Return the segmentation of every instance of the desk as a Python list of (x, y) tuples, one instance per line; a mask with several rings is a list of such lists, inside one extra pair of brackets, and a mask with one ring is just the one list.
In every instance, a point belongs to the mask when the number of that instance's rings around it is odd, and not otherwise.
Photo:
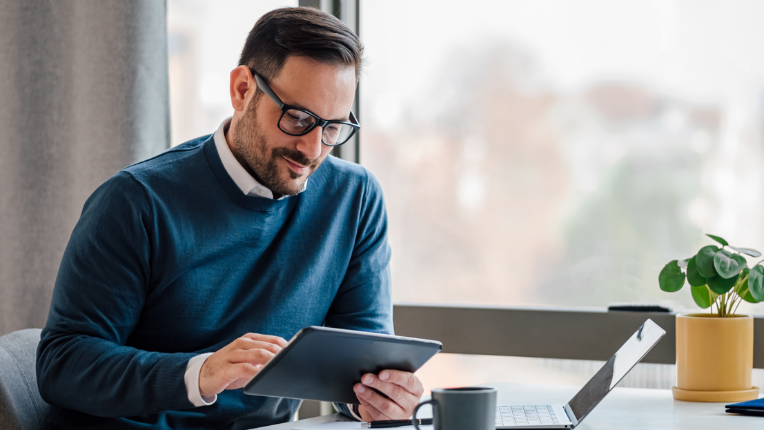
[[(674, 429), (691, 430), (715, 429), (760, 430), (764, 427), (764, 417), (744, 416), (725, 414), (723, 404), (716, 403), (699, 403), (674, 401), (670, 390), (626, 388), (615, 388), (575, 430), (634, 429), (644, 430), (651, 429), (670, 430)], [(482, 385), (495, 387), (498, 391), (499, 404), (566, 404), (580, 388), (573, 386), (554, 386), (496, 383)], [(269, 430), (288, 430), (305, 427), (323, 422), (346, 419), (343, 415), (336, 414), (261, 428)]]

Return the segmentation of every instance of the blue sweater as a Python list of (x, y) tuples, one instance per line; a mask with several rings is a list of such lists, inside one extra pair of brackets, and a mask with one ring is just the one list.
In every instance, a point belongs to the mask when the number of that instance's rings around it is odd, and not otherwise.
[(225, 171), (210, 135), (183, 144), (151, 159), (126, 168), (100, 186), (87, 201), (68, 244), (57, 277), (47, 324), (43, 331), (37, 357), (38, 384), (42, 398), (52, 405), (48, 428), (190, 428), (243, 429), (289, 421), (300, 401), (244, 395), (241, 390), (223, 391), (212, 406), (193, 407), (188, 398), (183, 378), (189, 359), (198, 354), (215, 351), (248, 332), (281, 336), (287, 340), (304, 327), (314, 325), (387, 333), (393, 332), (386, 214), (380, 186), (364, 168), (329, 156), (310, 178), (307, 189), (297, 196), (276, 200), (244, 195)]

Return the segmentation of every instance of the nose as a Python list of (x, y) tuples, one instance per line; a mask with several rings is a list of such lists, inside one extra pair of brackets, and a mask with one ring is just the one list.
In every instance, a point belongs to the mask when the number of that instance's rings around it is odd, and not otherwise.
[(317, 158), (320, 156), (322, 149), (322, 139), (323, 127), (317, 127), (305, 135), (301, 136), (296, 149), (301, 152), (307, 157), (312, 160)]

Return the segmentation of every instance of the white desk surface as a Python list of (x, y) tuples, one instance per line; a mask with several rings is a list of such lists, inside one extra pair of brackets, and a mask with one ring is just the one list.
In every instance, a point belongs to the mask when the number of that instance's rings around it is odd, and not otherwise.
[[(584, 420), (576, 429), (581, 430), (625, 429), (697, 430), (712, 429), (759, 430), (764, 429), (764, 417), (745, 416), (725, 414), (724, 403), (702, 403), (675, 401), (670, 390), (627, 388), (615, 388)], [(566, 404), (581, 387), (571, 386), (533, 385), (502, 383), (481, 384), (495, 387), (499, 390), (498, 400), (499, 404), (513, 405), (522, 404)], [(260, 428), (271, 430), (287, 430), (310, 427), (320, 423), (346, 419), (341, 414), (325, 416)]]

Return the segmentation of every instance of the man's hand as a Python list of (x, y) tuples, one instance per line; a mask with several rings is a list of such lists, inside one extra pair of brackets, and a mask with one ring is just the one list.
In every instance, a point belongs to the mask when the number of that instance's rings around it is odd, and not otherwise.
[(282, 337), (248, 333), (208, 357), (200, 370), (199, 382), (200, 394), (204, 397), (211, 397), (227, 389), (229, 390), (241, 388), (269, 361), (288, 344)]
[[(412, 373), (394, 370), (383, 370), (379, 375), (367, 374), (362, 377), (362, 381), (354, 386), (354, 391), (361, 404), (359, 411), (362, 419), (367, 422), (382, 420), (394, 420), (409, 419), (419, 402), (424, 390), (420, 380)], [(379, 395), (381, 391), (385, 396)]]

